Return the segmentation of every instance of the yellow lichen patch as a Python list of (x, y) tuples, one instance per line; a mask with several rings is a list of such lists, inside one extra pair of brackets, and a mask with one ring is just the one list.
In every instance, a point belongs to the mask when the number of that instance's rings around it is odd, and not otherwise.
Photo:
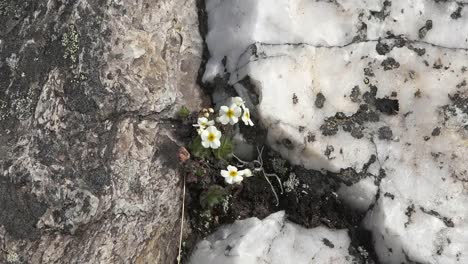
[(76, 30), (76, 27), (73, 25), (71, 25), (68, 30), (68, 32), (64, 33), (62, 37), (62, 45), (64, 48), (64, 56), (63, 54), (64, 59), (70, 58), (69, 59), (74, 63), (78, 62), (77, 61), (78, 54), (79, 48), (79, 35)]

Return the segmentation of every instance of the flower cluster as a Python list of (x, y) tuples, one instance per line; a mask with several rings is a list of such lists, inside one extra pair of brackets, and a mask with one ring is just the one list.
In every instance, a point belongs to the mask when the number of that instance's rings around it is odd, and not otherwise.
[[(249, 109), (245, 105), (245, 103), (241, 97), (232, 97), (231, 100), (231, 106), (221, 106), (220, 110), (219, 115), (215, 120), (224, 125), (230, 124), (233, 125), (238, 123), (240, 116), (245, 125), (253, 126), (254, 125), (250, 117), (250, 113)], [(210, 113), (214, 113), (214, 109), (210, 108), (204, 110), (203, 116), (198, 118), (197, 124), (193, 126), (198, 128), (197, 131), (201, 137), (202, 141), (202, 146), (205, 148), (209, 148), (216, 149), (220, 147), (221, 143), (220, 141), (222, 134), (215, 125), (215, 121), (207, 119), (210, 117)]]
[[(192, 126), (197, 127), (197, 131), (201, 138), (201, 145), (205, 148), (218, 149), (221, 145), (222, 132), (216, 127), (214, 120), (210, 120), (210, 114), (215, 112), (212, 108), (207, 109), (203, 109), (203, 115), (197, 119), (197, 123)], [(244, 100), (240, 97), (232, 97), (230, 106), (224, 105), (220, 107), (219, 115), (215, 120), (223, 125), (234, 125), (239, 122), (239, 118), (243, 121), (245, 125), (250, 126), (254, 125), (250, 117), (250, 110), (245, 105)], [(226, 170), (221, 170), (221, 176), (223, 176), (228, 184), (239, 183), (244, 179), (242, 178), (252, 176), (252, 171), (248, 169), (240, 170), (240, 171), (234, 166), (229, 165)]]
[(245, 125), (253, 126), (254, 125), (250, 117), (250, 111), (245, 105), (245, 103), (241, 97), (233, 97), (231, 100), (231, 107), (225, 106), (221, 106), (220, 110), (220, 114), (217, 121), (224, 125), (230, 124), (233, 125), (237, 123), (240, 116)]

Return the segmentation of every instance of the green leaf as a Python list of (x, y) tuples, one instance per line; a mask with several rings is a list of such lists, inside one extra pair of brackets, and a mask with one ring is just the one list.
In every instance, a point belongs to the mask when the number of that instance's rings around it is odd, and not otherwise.
[(193, 141), (190, 146), (189, 148), (191, 152), (195, 157), (201, 158), (205, 158), (209, 156), (210, 154), (210, 149), (204, 148), (201, 143), (202, 141), (202, 140), (200, 136), (197, 136)]
[(202, 193), (200, 197), (200, 203), (202, 207), (206, 209), (210, 209), (219, 204), (223, 202), (228, 193), (227, 192), (224, 188), (218, 185), (213, 185), (209, 187), (209, 188), (206, 192)]
[(214, 151), (215, 157), (218, 159), (226, 160), (230, 158), (232, 156), (233, 150), (233, 143), (231, 138), (227, 137), (223, 137), (221, 140), (221, 144), (219, 148), (215, 150)]
[(205, 175), (205, 171), (204, 170), (200, 168), (196, 168), (195, 173), (195, 174), (197, 177), (201, 177)]
[(190, 111), (186, 106), (182, 106), (179, 110), (177, 114), (179, 118), (184, 119), (188, 118), (191, 112)]

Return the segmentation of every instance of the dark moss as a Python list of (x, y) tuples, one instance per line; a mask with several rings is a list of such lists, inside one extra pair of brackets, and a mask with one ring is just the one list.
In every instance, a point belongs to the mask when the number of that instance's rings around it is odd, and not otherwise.
[(422, 39), (426, 36), (427, 32), (431, 30), (433, 26), (433, 24), (432, 20), (428, 20), (424, 23), (426, 24), (421, 28), (420, 28), (418, 32), (418, 36), (421, 40)]
[(298, 103), (299, 101), (299, 100), (296, 94), (294, 92), (292, 99), (292, 101), (294, 105)]
[(391, 140), (393, 137), (393, 133), (390, 127), (386, 126), (379, 128), (378, 133), (378, 138), (381, 140)]
[(343, 113), (339, 112), (335, 114), (335, 116), (327, 118), (324, 123), (320, 128), (322, 134), (326, 136), (330, 136), (335, 135), (338, 131), (340, 127), (346, 132), (351, 133), (352, 136), (356, 138), (361, 138), (364, 136), (363, 131), (363, 125), (368, 122), (375, 122), (379, 121), (379, 117), (377, 113), (369, 108), (369, 105), (363, 104), (356, 113), (351, 116), (347, 116)]
[(385, 55), (390, 52), (392, 48), (386, 43), (383, 43), (379, 41), (376, 45), (376, 50), (379, 55)]
[(360, 89), (358, 85), (357, 85), (353, 87), (351, 93), (350, 97), (352, 102), (359, 102), (359, 98), (361, 94)]
[(352, 116), (352, 120), (356, 123), (360, 124), (361, 125), (365, 124), (367, 122), (378, 122), (380, 119), (378, 114), (369, 107), (369, 105), (362, 104), (357, 112)]
[(334, 152), (334, 147), (331, 145), (327, 145), (325, 150), (324, 155), (328, 157), (327, 158), (330, 160), (331, 159), (334, 159), (329, 156)]
[(407, 220), (404, 225), (406, 227), (410, 224), (412, 223), (412, 217), (413, 213), (416, 213), (414, 204), (412, 204), (406, 208), (405, 215), (407, 216)]
[(334, 248), (335, 247), (333, 243), (329, 240), (327, 238), (323, 238), (322, 240), (323, 244), (330, 248)]
[[(357, 30), (356, 34), (353, 38), (352, 41), (355, 42), (365, 41), (367, 38), (367, 24), (362, 21), (362, 20), (363, 19), (359, 19), (357, 26), (356, 24)], [(361, 18), (363, 14), (361, 13), (360, 12), (359, 17)]]
[(440, 59), (439, 59), (435, 61), (433, 65), (433, 68), (436, 69), (442, 69), (443, 65)]
[(439, 127), (435, 127), (437, 128), (434, 128), (431, 134), (433, 137), (438, 136), (439, 136), (441, 132), (441, 128)]
[(281, 198), (280, 203), (280, 207), (285, 209), (289, 219), (308, 228), (312, 228), (320, 225), (324, 225), (331, 228), (346, 228), (344, 227), (354, 228), (349, 225), (356, 222), (363, 216), (351, 211), (345, 212), (346, 208), (333, 193), (339, 186), (336, 178), (325, 175), (317, 171), (307, 170), (301, 167), (293, 167), (293, 170), (299, 181), (299, 186), (292, 192), (286, 192)]
[(422, 212), (433, 216), (441, 220), (447, 227), (451, 228), (455, 227), (455, 225), (453, 221), (449, 218), (441, 215), (441, 214), (436, 211), (432, 210), (428, 210), (423, 207), (420, 207), (420, 208)]
[(464, 80), (455, 86), (457, 87), (455, 88), (459, 89), (466, 86), (467, 84), (466, 80)]
[(461, 17), (461, 12), (463, 8), (462, 4), (461, 6), (460, 4), (457, 9), (458, 10), (456, 10), (449, 16), (453, 19), (457, 19)]
[(419, 89), (414, 93), (414, 97), (417, 98), (421, 98), (421, 90)]
[(395, 99), (379, 98), (377, 98), (375, 102), (376, 108), (381, 112), (388, 115), (395, 115), (398, 113), (399, 109), (399, 101)]
[(426, 49), (424, 48), (419, 48), (415, 47), (412, 45), (408, 45), (408, 49), (409, 49), (415, 52), (418, 56), (422, 56), (426, 53)]
[(370, 91), (366, 91), (363, 95), (362, 97), (364, 101), (368, 104), (372, 105), (376, 103), (375, 102), (377, 91), (377, 87), (374, 85), (370, 85)]
[(357, 139), (360, 139), (364, 137), (363, 128), (360, 126), (354, 126), (351, 131), (351, 136)]
[(312, 132), (308, 132), (307, 137), (307, 141), (310, 142), (314, 142), (316, 139), (315, 133), (314, 135)]
[(392, 70), (399, 68), (400, 66), (399, 62), (397, 62), (394, 58), (390, 57), (388, 57), (381, 63), (381, 67), (382, 65), (385, 71)]
[(325, 96), (321, 93), (318, 93), (315, 101), (315, 106), (320, 109), (321, 108), (323, 107), (326, 100)]
[(388, 192), (385, 192), (384, 195), (384, 197), (387, 197), (393, 200), (394, 200), (395, 197), (396, 196)]
[(370, 14), (380, 20), (383, 21), (390, 15), (391, 11), (391, 6), (392, 2), (388, 0), (385, 0), (382, 8), (380, 11), (370, 11)]
[(326, 136), (330, 136), (334, 135), (338, 132), (339, 128), (339, 124), (336, 121), (334, 117), (330, 117), (325, 120), (324, 124), (321, 125), (320, 129), (323, 135)]
[(462, 93), (462, 92), (458, 92), (452, 95), (449, 95), (449, 98), (454, 106), (462, 111), (463, 113), (468, 114), (468, 96)]
[(364, 68), (364, 75), (370, 77), (374, 77), (375, 75), (372, 69), (370, 68)]

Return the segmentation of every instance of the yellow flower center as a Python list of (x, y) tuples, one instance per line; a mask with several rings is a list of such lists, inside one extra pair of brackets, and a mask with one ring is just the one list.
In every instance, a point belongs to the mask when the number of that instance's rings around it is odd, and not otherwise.
[(230, 118), (232, 118), (234, 115), (234, 111), (231, 109), (230, 109), (226, 112), (226, 116)]
[(216, 138), (215, 134), (213, 133), (209, 133), (208, 138), (207, 136), (208, 141), (213, 142)]
[(249, 112), (245, 112), (245, 115), (246, 119), (250, 119), (250, 115)]
[(234, 177), (236, 177), (238, 173), (237, 171), (230, 171), (229, 174), (229, 176)]

